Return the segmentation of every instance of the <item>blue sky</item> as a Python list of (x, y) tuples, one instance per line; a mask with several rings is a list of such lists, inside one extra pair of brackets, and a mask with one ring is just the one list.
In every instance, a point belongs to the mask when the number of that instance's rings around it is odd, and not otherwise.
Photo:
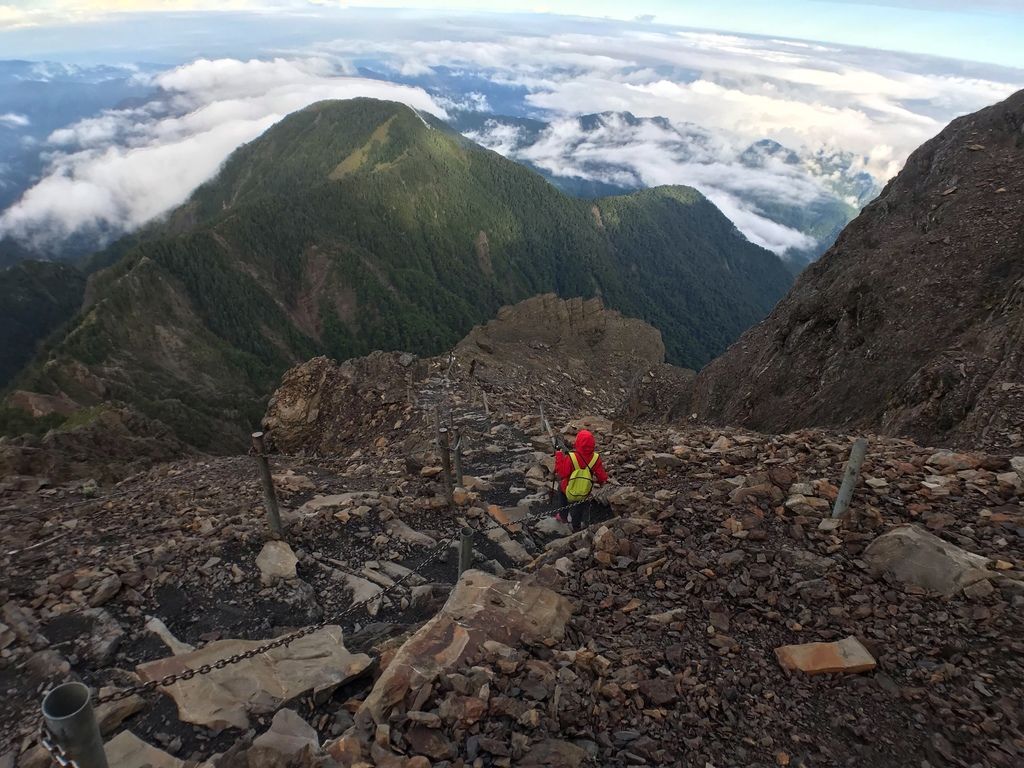
[(638, 17), (653, 17), (654, 24), (669, 24), (753, 34), (809, 39), (1024, 67), (1024, 0), (772, 0), (644, 0), (629, 2), (615, 0), (498, 0), (482, 3), (477, 0), (403, 0), (363, 0), (349, 3), (329, 0), (66, 0), (0, 0), (0, 29), (17, 27), (17, 34), (0, 32), (0, 44), (7, 37), (16, 55), (30, 55), (34, 43), (42, 53), (60, 49), (106, 14), (140, 11), (250, 10), (259, 13), (316, 15), (335, 18), (354, 7), (403, 7), (431, 10), (457, 9), (461, 11), (541, 12), (632, 20)]

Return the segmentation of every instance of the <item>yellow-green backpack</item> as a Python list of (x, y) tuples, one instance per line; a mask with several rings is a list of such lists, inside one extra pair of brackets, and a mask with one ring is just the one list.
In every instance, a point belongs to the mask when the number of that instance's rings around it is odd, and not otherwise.
[(565, 491), (566, 499), (570, 502), (584, 501), (590, 495), (593, 485), (593, 477), (591, 471), (599, 459), (599, 454), (595, 453), (587, 465), (581, 466), (575, 452), (571, 452), (569, 456), (574, 468), (569, 478)]

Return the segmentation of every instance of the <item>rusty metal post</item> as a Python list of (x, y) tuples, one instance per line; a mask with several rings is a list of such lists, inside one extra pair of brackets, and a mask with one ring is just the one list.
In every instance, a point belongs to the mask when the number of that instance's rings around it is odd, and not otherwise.
[(473, 546), (474, 529), (469, 527), (464, 527), (461, 529), (458, 572), (460, 578), (464, 572), (472, 567), (473, 555)]
[(81, 682), (69, 682), (60, 685), (48, 692), (42, 702), (42, 714), (47, 728), (54, 741), (79, 768), (109, 768), (99, 728), (91, 702), (90, 690)]
[(848, 460), (845, 467), (843, 480), (831, 515), (832, 519), (840, 517), (846, 512), (859, 478), (861, 468), (866, 455), (868, 443), (865, 438), (858, 438), (854, 443)]
[(453, 505), (453, 495), (452, 472), (449, 440), (448, 431), (442, 424), (440, 410), (440, 406), (435, 406), (436, 432), (437, 447), (441, 457), (443, 478), (446, 495), (446, 499), (449, 506)]
[(254, 432), (252, 436), (252, 444), (261, 480), (264, 499), (264, 506), (267, 513), (271, 531), (278, 537), (284, 537), (280, 519), (279, 508), (267, 457), (265, 453), (264, 432)]
[(459, 429), (455, 428), (454, 432), (453, 455), (454, 462), (455, 482), (455, 486), (463, 487), (462, 450), (462, 435)]

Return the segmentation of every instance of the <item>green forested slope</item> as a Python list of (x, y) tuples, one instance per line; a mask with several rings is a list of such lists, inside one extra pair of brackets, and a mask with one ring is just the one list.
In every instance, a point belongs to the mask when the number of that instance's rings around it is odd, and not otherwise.
[(698, 368), (761, 317), (788, 288), (790, 278), (778, 257), (747, 242), (718, 210), (692, 189), (663, 188), (595, 201), (571, 199), (526, 168), (480, 148), (402, 105), (371, 100), (319, 103), (290, 116), (232, 155), (217, 178), (198, 190), (159, 230), (136, 240), (113, 266), (95, 275), (89, 292), (93, 302), (23, 375), (18, 386), (45, 392), (62, 391), (84, 405), (106, 398), (124, 399), (174, 427), (183, 438), (202, 448), (229, 448), (257, 421), (266, 398), (287, 366), (321, 352), (340, 359), (380, 348), (436, 353), (453, 344), (474, 324), (490, 318), (499, 306), (550, 290), (565, 296), (603, 295), (609, 306), (652, 322), (663, 331), (670, 361)]
[(0, 388), (33, 356), (39, 340), (55, 330), (59, 325), (73, 316), (80, 306), (85, 283), (85, 276), (72, 265), (40, 261), (23, 261), (0, 271)]

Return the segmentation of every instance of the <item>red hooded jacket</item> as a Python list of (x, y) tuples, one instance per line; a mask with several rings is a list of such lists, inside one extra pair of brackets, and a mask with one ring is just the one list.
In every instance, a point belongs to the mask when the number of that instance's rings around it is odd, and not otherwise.
[[(575, 453), (581, 466), (588, 465), (595, 452), (595, 441), (591, 432), (587, 430), (581, 430), (577, 435), (575, 441)], [(569, 478), (574, 469), (570, 455), (559, 450), (555, 454), (555, 470), (561, 481), (560, 485), (561, 491), (565, 492)], [(593, 468), (592, 472), (596, 484), (603, 484), (609, 480), (608, 475), (603, 466), (600, 456), (597, 462)]]

